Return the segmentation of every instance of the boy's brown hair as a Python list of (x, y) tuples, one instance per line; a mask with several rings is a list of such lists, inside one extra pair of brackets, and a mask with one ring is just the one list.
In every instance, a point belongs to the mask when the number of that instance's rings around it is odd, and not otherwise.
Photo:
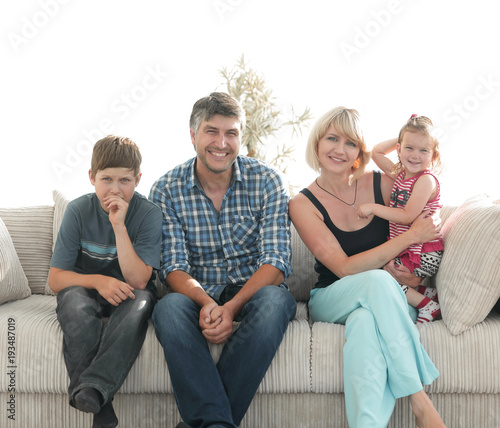
[(100, 140), (94, 145), (91, 163), (92, 176), (95, 177), (96, 173), (107, 168), (125, 168), (133, 170), (135, 178), (139, 176), (142, 159), (138, 146), (129, 138), (112, 135), (108, 135)]

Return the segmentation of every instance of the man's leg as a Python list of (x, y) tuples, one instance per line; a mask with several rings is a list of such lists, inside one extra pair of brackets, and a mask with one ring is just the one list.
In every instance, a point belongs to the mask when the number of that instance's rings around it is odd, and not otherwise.
[(205, 339), (199, 326), (199, 316), (200, 308), (189, 297), (176, 293), (171, 293), (163, 297), (155, 307), (152, 317), (158, 339), (162, 345), (167, 363), (179, 411), (184, 421), (194, 428), (216, 425), (227, 427), (237, 427), (233, 422), (230, 403)]
[(272, 285), (261, 288), (244, 307), (241, 313), (242, 320), (240, 325), (225, 345), (217, 366), (231, 405), (234, 423), (239, 426), (282, 340), (290, 321), (294, 318), (296, 310), (296, 302), (288, 290)]

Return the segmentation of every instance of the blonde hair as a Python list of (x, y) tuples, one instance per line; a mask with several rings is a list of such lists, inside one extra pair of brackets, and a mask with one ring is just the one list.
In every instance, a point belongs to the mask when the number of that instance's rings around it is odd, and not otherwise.
[[(437, 173), (441, 172), (442, 166), (441, 158), (439, 150), (439, 141), (437, 137), (437, 130), (432, 121), (427, 117), (414, 114), (400, 130), (398, 138), (398, 144), (401, 145), (405, 133), (409, 132), (420, 133), (430, 138), (433, 144), (433, 152), (431, 168), (432, 172)], [(392, 173), (399, 174), (404, 168), (400, 160), (394, 165)]]
[(351, 177), (351, 181), (355, 180), (363, 174), (366, 166), (370, 160), (370, 151), (368, 151), (360, 125), (360, 119), (358, 111), (354, 109), (350, 109), (340, 106), (329, 111), (325, 114), (316, 122), (311, 131), (308, 140), (306, 148), (306, 162), (313, 170), (319, 173), (321, 169), (321, 165), (318, 154), (318, 146), (319, 142), (325, 135), (329, 128), (333, 125), (340, 135), (356, 143), (360, 151), (358, 158), (352, 168), (353, 173)]

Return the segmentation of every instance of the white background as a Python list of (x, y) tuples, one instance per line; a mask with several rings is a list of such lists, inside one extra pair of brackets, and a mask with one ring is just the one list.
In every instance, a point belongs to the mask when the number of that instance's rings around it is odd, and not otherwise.
[[(253, 69), (262, 73), (285, 113), (291, 104), (299, 112), (308, 105), (316, 118), (338, 104), (359, 110), (369, 145), (394, 136), (413, 112), (429, 116), (442, 130), (441, 152), (446, 168), (441, 178), (444, 203), (458, 203), (475, 194), (486, 193), (497, 198), (500, 194), (498, 174), (500, 98), (500, 29), (495, 3), (487, 0), (466, 1), (396, 0), (387, 1), (261, 0), (124, 1), (26, 0), (1, 4), (0, 130), (0, 206), (52, 204), (52, 189), (59, 189), (72, 198), (94, 190), (87, 179), (91, 149), (96, 140), (109, 133), (129, 136), (140, 146), (143, 157), (143, 179), (137, 190), (147, 195), (153, 182), (171, 168), (194, 155), (189, 136), (188, 121), (193, 102), (212, 91), (224, 89), (219, 69), (232, 66), (243, 53)], [(297, 143), (296, 161), (288, 180), (300, 188), (315, 178), (303, 161), (307, 132)]]

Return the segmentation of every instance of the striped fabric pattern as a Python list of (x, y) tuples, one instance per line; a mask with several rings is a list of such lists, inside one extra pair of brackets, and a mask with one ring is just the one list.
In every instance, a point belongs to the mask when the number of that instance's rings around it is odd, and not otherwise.
[[(436, 181), (438, 188), (437, 196), (426, 204), (424, 209), (429, 209), (430, 212), (437, 212), (442, 208), (442, 204), (440, 202), (440, 189), (439, 182), (436, 177), (427, 170), (415, 176), (405, 180), (405, 171), (403, 170), (397, 176), (392, 188), (389, 206), (393, 208), (404, 208), (413, 190), (415, 182), (423, 175), (431, 175)], [(389, 222), (390, 239), (400, 235), (408, 230), (411, 225), (407, 225), (391, 222)], [(419, 260), (422, 251), (423, 244), (414, 244), (405, 251), (409, 253), (412, 260)], [(434, 245), (438, 245), (440, 243), (439, 239), (431, 242), (424, 244), (433, 250), (432, 251), (443, 248), (435, 248)]]

